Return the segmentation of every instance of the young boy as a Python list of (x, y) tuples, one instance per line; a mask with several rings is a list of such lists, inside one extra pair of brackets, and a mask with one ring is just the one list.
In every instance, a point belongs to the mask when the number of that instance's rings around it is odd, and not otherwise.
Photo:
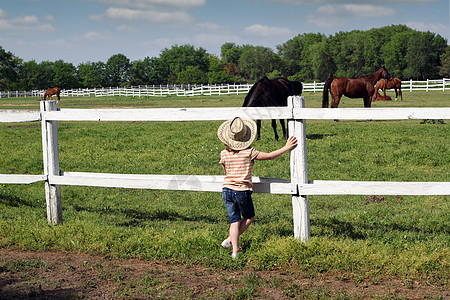
[(289, 137), (284, 147), (269, 153), (261, 152), (251, 146), (256, 134), (256, 123), (249, 119), (242, 119), (238, 117), (224, 122), (218, 129), (218, 138), (225, 144), (225, 150), (221, 150), (220, 161), (224, 170), (225, 176), (222, 193), (222, 197), (226, 207), (230, 224), (229, 237), (222, 242), (222, 247), (227, 248), (233, 248), (232, 259), (236, 258), (240, 250), (239, 245), (239, 237), (250, 225), (254, 219), (255, 213), (251, 196), (252, 192), (252, 169), (254, 164), (254, 160), (267, 160), (274, 159), (291, 150), (297, 145), (297, 139), (294, 137)]

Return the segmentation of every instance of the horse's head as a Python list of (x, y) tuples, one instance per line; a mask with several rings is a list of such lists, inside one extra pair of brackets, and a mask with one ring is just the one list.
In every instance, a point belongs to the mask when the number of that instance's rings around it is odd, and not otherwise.
[(383, 64), (381, 68), (380, 67), (381, 73), (381, 78), (383, 78), (389, 80), (392, 78), (392, 77), (387, 70)]

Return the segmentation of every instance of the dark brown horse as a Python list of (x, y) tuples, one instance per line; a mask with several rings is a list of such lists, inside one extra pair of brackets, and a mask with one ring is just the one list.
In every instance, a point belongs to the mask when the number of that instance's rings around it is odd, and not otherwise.
[[(385, 98), (386, 96), (386, 89), (390, 89), (394, 88), (396, 94), (395, 99), (396, 102), (399, 94), (402, 102), (403, 101), (402, 97), (401, 84), (401, 80), (398, 78), (393, 78), (389, 80), (383, 78), (379, 80), (375, 86), (375, 90), (378, 91), (380, 88), (383, 92)], [(397, 91), (398, 88), (398, 93)], [(374, 96), (375, 98), (375, 93)]]
[[(246, 96), (242, 107), (266, 107), (287, 106), (287, 100), (288, 96), (301, 95), (303, 88), (303, 84), (299, 81), (291, 81), (286, 78), (281, 77), (269, 79), (265, 76), (254, 84)], [(287, 139), (287, 133), (284, 120), (280, 118), (280, 122), (283, 132), (283, 138)], [(276, 120), (272, 119), (272, 125), (275, 136), (275, 140), (279, 139), (276, 129)], [(260, 139), (261, 120), (257, 120), (257, 140)]]
[(325, 82), (323, 92), (323, 107), (327, 109), (329, 102), (328, 90), (332, 97), (331, 108), (337, 108), (343, 94), (344, 95), (350, 98), (364, 98), (364, 107), (371, 107), (371, 101), (375, 91), (374, 86), (381, 78), (391, 78), (388, 72), (383, 65), (382, 67), (372, 74), (354, 79), (350, 79), (345, 77), (331, 77)]
[(45, 93), (42, 100), (46, 100), (47, 96), (50, 99), (52, 99), (52, 96), (55, 95), (56, 95), (58, 105), (60, 101), (60, 90), (62, 90), (58, 87), (53, 87), (55, 88), (49, 88)]

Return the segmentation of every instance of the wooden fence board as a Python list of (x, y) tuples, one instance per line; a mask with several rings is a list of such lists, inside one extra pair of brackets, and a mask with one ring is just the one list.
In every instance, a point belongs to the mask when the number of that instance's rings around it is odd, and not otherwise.
[[(173, 190), (202, 191), (221, 192), (224, 176), (220, 175), (157, 175), (135, 174), (122, 174), (100, 173), (78, 172), (65, 172), (60, 176), (49, 176), (49, 183), (56, 185), (73, 185), (122, 188), (150, 189)], [(259, 193), (286, 194), (294, 194), (297, 190), (297, 185), (289, 182), (291, 181), (276, 178), (258, 177), (253, 177), (254, 188), (254, 192)]]
[(30, 122), (39, 121), (41, 120), (41, 116), (40, 111), (36, 110), (0, 110), (0, 123), (21, 122)]
[(450, 107), (419, 108), (413, 107), (402, 108), (398, 107), (392, 107), (388, 108), (303, 108), (305, 109), (298, 108), (294, 109), (293, 113), (294, 115), (294, 119), (317, 119), (364, 120), (372, 119), (373, 120), (389, 120), (412, 119), (450, 119)]
[(47, 177), (48, 176), (42, 175), (32, 175), (12, 174), (0, 174), (0, 183), (11, 184), (29, 184), (41, 181), (44, 181)]
[(299, 184), (299, 193), (307, 195), (450, 195), (450, 182), (403, 182), (381, 181), (331, 181), (315, 180), (307, 184)]
[(292, 111), (285, 107), (257, 108), (259, 107), (245, 108), (239, 108), (178, 108), (134, 109), (62, 109), (58, 111), (45, 112), (45, 116), (46, 120), (74, 121), (187, 121), (210, 120), (226, 120), (231, 119), (237, 116), (244, 118), (259, 119), (283, 119), (292, 118)]

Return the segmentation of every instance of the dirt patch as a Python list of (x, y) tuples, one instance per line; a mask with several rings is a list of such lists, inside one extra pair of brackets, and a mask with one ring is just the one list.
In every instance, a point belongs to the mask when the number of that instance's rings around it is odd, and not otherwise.
[(360, 299), (400, 298), (405, 299), (448, 299), (450, 296), (448, 288), (390, 278), (380, 278), (371, 283), (346, 279), (342, 276), (320, 274), (312, 277), (301, 273), (294, 269), (271, 271), (255, 271), (249, 270), (227, 271), (191, 265), (166, 264), (135, 259), (120, 259), (82, 254), (72, 254), (57, 252), (37, 252), (0, 249), (0, 299), (142, 299), (155, 298), (178, 299), (195, 298), (218, 299), (286, 299), (290, 298), (313, 299), (323, 298)]

